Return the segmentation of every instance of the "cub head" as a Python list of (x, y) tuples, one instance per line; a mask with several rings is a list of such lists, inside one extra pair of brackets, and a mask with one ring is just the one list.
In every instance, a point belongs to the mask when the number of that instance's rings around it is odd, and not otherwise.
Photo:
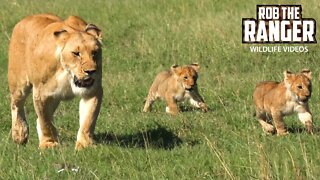
[(90, 24), (82, 31), (74, 30), (70, 29), (66, 30), (62, 30), (54, 32), (54, 38), (56, 38), (57, 46), (55, 55), (59, 59), (62, 66), (70, 75), (70, 80), (73, 86), (80, 88), (89, 88), (93, 86), (101, 75), (101, 60), (102, 56), (101, 45), (101, 31), (95, 26)]
[(170, 68), (178, 82), (181, 83), (181, 84), (185, 90), (190, 91), (194, 89), (197, 85), (197, 81), (199, 69), (201, 67), (196, 63), (194, 63), (189, 65), (183, 66), (174, 65)]
[(300, 72), (301, 73), (293, 74), (293, 73), (289, 71), (285, 71), (284, 74), (285, 78), (284, 81), (287, 88), (292, 94), (295, 99), (299, 104), (306, 104), (311, 96), (312, 90), (311, 75), (311, 71), (307, 69), (305, 69)]

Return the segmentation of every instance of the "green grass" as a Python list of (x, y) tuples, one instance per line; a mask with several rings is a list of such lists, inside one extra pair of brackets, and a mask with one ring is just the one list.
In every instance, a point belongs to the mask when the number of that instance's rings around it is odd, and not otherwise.
[[(303, 68), (310, 68), (313, 72), (313, 95), (310, 104), (316, 126), (319, 127), (319, 60), (320, 54), (319, 45), (308, 45), (309, 53), (249, 53), (249, 45), (241, 44), (241, 18), (256, 17), (256, 4), (265, 4), (265, 1), (245, 0), (220, 1), (216, 0), (140, 0), (46, 1), (1, 0), (0, 5), (0, 77), (3, 81), (0, 90), (2, 101), (0, 105), (0, 179), (318, 179), (320, 175), (320, 132), (310, 135), (303, 131), (297, 131), (285, 137), (266, 136), (253, 116), (252, 93), (256, 83), (263, 80), (281, 80), (283, 70), (298, 71)], [(7, 52), (10, 35), (15, 24), (26, 15), (49, 12), (62, 16), (77, 15), (101, 28), (103, 32), (103, 75), (104, 97), (103, 106), (97, 123), (96, 132), (97, 146), (76, 152), (74, 146), (78, 124), (78, 106), (79, 98), (61, 103), (55, 115), (55, 121), (60, 133), (61, 146), (43, 151), (38, 150), (38, 140), (35, 125), (36, 116), (30, 97), (25, 105), (30, 127), (30, 139), (26, 146), (15, 145), (11, 139), (11, 122), (9, 94), (7, 79)], [(199, 82), (200, 92), (211, 109), (207, 114), (196, 110), (184, 112), (175, 117), (165, 114), (165, 102), (157, 102), (152, 113), (142, 113), (143, 103), (149, 87), (157, 72), (167, 69), (173, 64), (186, 64), (198, 61), (201, 67)], [(303, 17), (313, 17), (320, 23), (319, 3), (315, 0), (301, 1), (267, 1), (271, 4), (302, 4)], [(293, 129), (303, 129), (296, 116), (286, 117), (286, 124)], [(58, 173), (63, 165), (67, 164), (66, 170)], [(78, 172), (73, 172), (72, 168), (78, 168)]]

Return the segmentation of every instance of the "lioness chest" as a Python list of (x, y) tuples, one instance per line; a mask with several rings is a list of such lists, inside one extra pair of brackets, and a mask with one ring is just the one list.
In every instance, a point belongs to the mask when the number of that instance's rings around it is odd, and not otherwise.
[(57, 71), (51, 79), (51, 80), (47, 82), (47, 85), (45, 85), (45, 92), (46, 96), (51, 96), (60, 99), (70, 99), (77, 95), (80, 90), (80, 88), (76, 87), (74, 84), (72, 79), (70, 75), (67, 71), (62, 70), (58, 70), (60, 71)]
[(68, 72), (66, 71), (60, 70), (62, 71), (58, 71), (53, 78), (53, 81), (55, 81), (56, 86), (52, 89), (51, 94), (53, 96), (58, 97), (62, 99), (66, 99), (73, 98), (75, 95), (75, 93), (72, 87), (72, 80)]

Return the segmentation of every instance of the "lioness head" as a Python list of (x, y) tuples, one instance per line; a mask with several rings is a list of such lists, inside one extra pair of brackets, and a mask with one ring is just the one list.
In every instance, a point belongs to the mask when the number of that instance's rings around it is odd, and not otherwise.
[(298, 103), (303, 104), (307, 103), (309, 99), (311, 96), (312, 91), (311, 76), (311, 71), (306, 69), (305, 69), (300, 72), (301, 73), (293, 74), (293, 73), (289, 71), (285, 71), (284, 73), (285, 79), (284, 79), (286, 86), (292, 94)]
[(171, 68), (171, 70), (174, 74), (178, 82), (182, 85), (184, 89), (189, 91), (196, 87), (197, 83), (198, 73), (200, 67), (199, 66), (197, 63), (194, 63), (189, 65), (183, 66), (173, 65)]
[(60, 62), (62, 66), (70, 75), (73, 82), (76, 87), (81, 88), (89, 88), (94, 85), (97, 78), (97, 74), (101, 74), (100, 70), (101, 62), (101, 42), (100, 44), (101, 36), (100, 31), (95, 25), (88, 24), (84, 31), (62, 30), (54, 32), (54, 35), (57, 41), (56, 55)]

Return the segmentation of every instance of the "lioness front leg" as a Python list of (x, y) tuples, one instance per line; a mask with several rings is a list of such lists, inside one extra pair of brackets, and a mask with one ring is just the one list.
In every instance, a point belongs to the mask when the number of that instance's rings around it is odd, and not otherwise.
[(51, 97), (46, 97), (41, 94), (40, 91), (34, 89), (33, 99), (34, 103), (35, 110), (38, 117), (37, 120), (37, 129), (39, 141), (39, 148), (41, 149), (53, 147), (57, 145), (58, 145), (58, 134), (56, 129), (54, 125), (53, 124), (53, 115), (60, 101), (56, 100)]
[(28, 94), (29, 93), (27, 93), (16, 91), (16, 92), (11, 94), (11, 104), (12, 124), (12, 137), (14, 141), (15, 142), (19, 144), (23, 144), (27, 143), (28, 139), (29, 131), (28, 125), (25, 114), (24, 107), (25, 100)]
[(16, 68), (9, 69), (8, 76), (8, 80), (10, 92), (11, 104), (12, 126), (12, 138), (14, 142), (20, 144), (24, 144), (28, 142), (29, 129), (24, 109), (25, 100), (30, 93), (32, 88), (30, 84), (29, 84), (25, 74), (24, 74), (22, 69)]
[(103, 92), (102, 87), (101, 87), (96, 91), (98, 91), (95, 96), (91, 97), (83, 97), (80, 102), (79, 106), (80, 122), (80, 127), (77, 134), (77, 138), (76, 147), (74, 147), (78, 150), (86, 147), (93, 144), (94, 128), (95, 130), (96, 121), (99, 114), (102, 100)]
[(307, 132), (312, 134), (313, 132), (313, 125), (312, 114), (310, 112), (306, 111), (307, 112), (298, 113), (298, 117), (301, 122), (305, 125)]
[(285, 135), (289, 134), (288, 133), (285, 127), (285, 125), (283, 119), (283, 115), (282, 115), (278, 112), (273, 112), (271, 113), (272, 117), (272, 118), (274, 122), (274, 123), (277, 133), (278, 136)]
[(190, 104), (194, 106), (195, 107), (200, 108), (203, 112), (207, 112), (208, 110), (208, 108), (203, 99), (199, 93), (197, 89), (196, 89), (190, 92)]

